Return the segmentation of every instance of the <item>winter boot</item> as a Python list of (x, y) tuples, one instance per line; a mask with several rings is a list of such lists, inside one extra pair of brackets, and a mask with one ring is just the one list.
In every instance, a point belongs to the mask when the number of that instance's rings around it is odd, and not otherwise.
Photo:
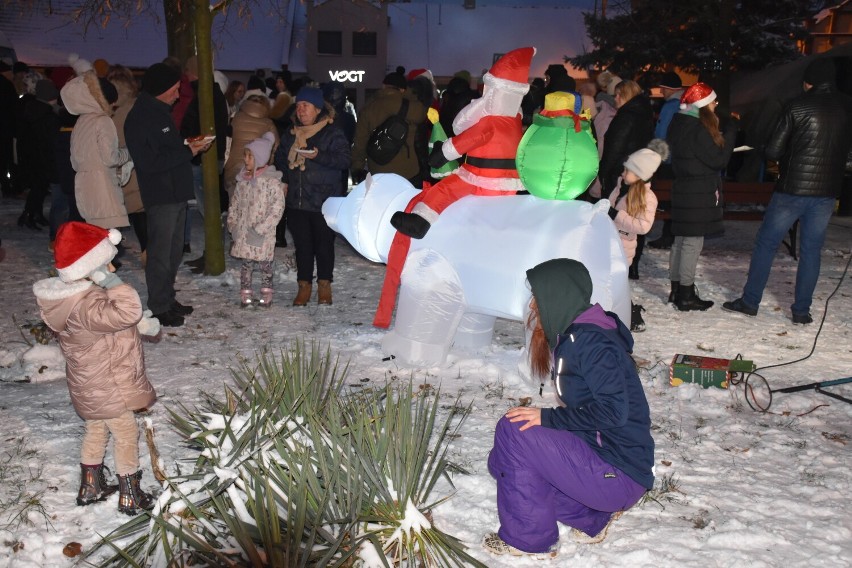
[(259, 306), (267, 308), (271, 306), (273, 298), (273, 289), (264, 287), (260, 289), (261, 298), (257, 301)]
[(253, 292), (251, 289), (244, 289), (240, 291), (240, 304), (242, 308), (250, 307), (254, 305)]
[(118, 504), (118, 510), (121, 512), (131, 516), (135, 515), (141, 510), (151, 510), (155, 504), (155, 498), (150, 494), (143, 491), (140, 487), (140, 482), (142, 474), (141, 469), (133, 474), (118, 476), (120, 493)]
[(425, 219), (417, 214), (400, 212), (398, 211), (391, 216), (391, 225), (401, 233), (415, 239), (422, 239), (431, 227), (431, 224)]
[(645, 323), (642, 317), (641, 312), (645, 311), (644, 306), (636, 304), (632, 304), (631, 313), (631, 321), (630, 328), (631, 332), (641, 332), (645, 331), (646, 327)]
[(758, 312), (758, 308), (753, 308), (745, 303), (742, 298), (738, 298), (732, 301), (724, 302), (722, 305), (722, 309), (728, 311), (741, 313), (748, 316), (756, 316)]
[(482, 544), (484, 549), (493, 555), (498, 556), (508, 555), (514, 557), (531, 557), (540, 560), (554, 559), (558, 556), (559, 546), (558, 540), (548, 551), (539, 553), (529, 553), (516, 548), (503, 541), (496, 532), (490, 532), (485, 535)]
[(697, 295), (694, 284), (689, 286), (680, 285), (676, 293), (675, 305), (679, 311), (704, 311), (713, 306), (714, 302), (703, 300)]
[(119, 489), (118, 485), (108, 485), (105, 476), (104, 470), (105, 468), (102, 463), (97, 465), (92, 465), (80, 464), (81, 470), (81, 482), (76, 502), (78, 506), (84, 506), (96, 502), (102, 501), (114, 493)]
[(293, 306), (306, 306), (310, 299), (312, 291), (312, 283), (309, 281), (304, 281), (298, 280), (298, 291), (297, 295), (293, 301)]
[(26, 227), (32, 230), (41, 231), (42, 227), (36, 223), (33, 214), (26, 211), (24, 211), (18, 219), (17, 224), (21, 227)]
[(317, 303), (321, 305), (332, 305), (332, 297), (331, 280), (318, 280), (318, 292)]
[(612, 514), (606, 526), (595, 536), (590, 536), (583, 532), (575, 528), (570, 531), (576, 543), (583, 544), (596, 544), (602, 542), (606, 537), (613, 523), (619, 519), (624, 513), (624, 511), (617, 511)]
[(680, 286), (679, 281), (671, 281), (671, 289), (670, 293), (668, 297), (668, 303), (675, 303), (677, 292)]

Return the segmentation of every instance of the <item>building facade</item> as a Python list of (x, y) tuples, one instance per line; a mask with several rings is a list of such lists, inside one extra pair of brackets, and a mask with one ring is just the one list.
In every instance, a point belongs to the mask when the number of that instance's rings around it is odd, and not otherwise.
[(346, 85), (348, 98), (359, 109), (370, 93), (379, 88), (386, 73), (388, 53), (388, 17), (386, 4), (376, 4), (363, 0), (331, 0), (317, 5), (307, 2), (306, 64), (308, 76), (318, 82), (339, 81)]

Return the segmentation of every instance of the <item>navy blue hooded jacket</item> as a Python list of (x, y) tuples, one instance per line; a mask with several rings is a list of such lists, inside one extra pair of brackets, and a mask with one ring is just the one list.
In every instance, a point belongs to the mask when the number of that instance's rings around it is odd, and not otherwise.
[(563, 334), (559, 335), (554, 353), (554, 366), (559, 396), (566, 406), (542, 410), (541, 422), (544, 427), (571, 431), (582, 439), (606, 462), (620, 469), (641, 485), (649, 489), (653, 487), (654, 442), (651, 436), (649, 408), (634, 362), (630, 356), (634, 341), (629, 331), (614, 313), (606, 312), (596, 303), (578, 316)]

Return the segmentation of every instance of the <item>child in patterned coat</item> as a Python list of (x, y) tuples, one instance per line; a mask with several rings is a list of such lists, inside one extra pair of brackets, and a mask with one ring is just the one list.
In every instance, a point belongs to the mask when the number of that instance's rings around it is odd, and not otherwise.
[[(257, 305), (265, 307), (271, 306), (273, 293), (273, 265), (277, 224), (283, 215), (286, 192), (286, 186), (281, 182), (282, 173), (272, 165), (267, 165), (275, 142), (274, 134), (267, 133), (247, 144), (244, 151), (244, 166), (237, 176), (237, 183), (228, 213), (228, 227), (233, 239), (231, 253), (233, 257), (243, 259), (240, 275), (240, 300), (242, 308)], [(252, 272), (258, 268), (262, 275), (259, 299), (254, 298), (252, 286)]]

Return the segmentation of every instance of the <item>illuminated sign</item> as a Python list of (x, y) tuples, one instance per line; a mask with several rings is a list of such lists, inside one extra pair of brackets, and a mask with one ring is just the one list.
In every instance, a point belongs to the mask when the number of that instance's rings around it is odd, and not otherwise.
[(349, 71), (345, 70), (333, 71), (329, 70), (329, 75), (332, 81), (349, 82), (362, 82), (365, 71), (361, 70), (362, 71), (355, 70)]

